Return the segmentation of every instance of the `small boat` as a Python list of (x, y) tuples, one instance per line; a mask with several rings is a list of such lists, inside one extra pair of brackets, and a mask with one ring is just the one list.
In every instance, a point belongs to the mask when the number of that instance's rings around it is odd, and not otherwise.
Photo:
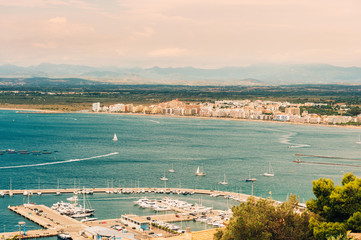
[(39, 196), (43, 194), (42, 193), (40, 190), (40, 176), (38, 179), (38, 192), (37, 193)]
[(172, 173), (176, 172), (175, 171), (172, 163), (172, 168), (168, 170), (168, 172)]
[(0, 197), (4, 197), (4, 195), (5, 195), (3, 191), (0, 191)]
[(116, 133), (114, 133), (114, 136), (112, 140), (114, 141), (118, 141), (118, 139)]
[(66, 199), (68, 200), (66, 201), (75, 202), (79, 199), (78, 198), (77, 195), (75, 195)]
[(221, 183), (220, 181), (219, 184), (224, 185), (228, 185), (228, 183), (226, 179), (226, 175), (224, 173), (224, 179)]
[(168, 181), (168, 177), (167, 179), (165, 173), (165, 168), (164, 170), (164, 174), (163, 177), (160, 178), (160, 180), (164, 181)]
[(43, 151), (42, 155), (43, 154), (52, 154), (52, 152), (50, 151)]
[(94, 221), (98, 219), (99, 218), (91, 218), (87, 217), (79, 221), (81, 222), (85, 222)]
[(207, 174), (203, 172), (203, 162), (202, 164), (201, 170), (200, 172), (200, 168), (198, 165), (198, 167), (195, 174), (197, 176), (204, 176)]
[(274, 175), (273, 168), (272, 170), (271, 164), (269, 161), (269, 167), (267, 172), (262, 175), (269, 177), (273, 177)]
[(361, 144), (361, 135), (359, 135), (359, 139), (356, 143), (355, 141), (356, 144)]
[(85, 218), (90, 216), (94, 214), (90, 213), (86, 213), (80, 212), (82, 213), (77, 213), (71, 216), (73, 218)]
[(60, 195), (61, 193), (59, 190), (59, 177), (57, 180), (57, 188), (56, 195)]
[(9, 197), (13, 197), (12, 186), (12, 179), (10, 176), (10, 188), (8, 193), (9, 195)]
[(61, 233), (57, 235), (57, 238), (60, 240), (72, 240), (71, 236), (69, 235), (71, 234), (65, 233)]
[(248, 178), (244, 181), (248, 182), (252, 182), (256, 181), (256, 178), (251, 178), (250, 173), (249, 174), (249, 178)]

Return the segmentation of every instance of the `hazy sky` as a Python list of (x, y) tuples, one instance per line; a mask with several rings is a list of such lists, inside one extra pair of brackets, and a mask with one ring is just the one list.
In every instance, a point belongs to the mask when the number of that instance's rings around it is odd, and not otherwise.
[(168, 67), (191, 66), (209, 68), (228, 66), (245, 66), (258, 63), (326, 63), (344, 66), (361, 66), (361, 0), (130, 0), (126, 1), (120, 0), (0, 0), (0, 64), (33, 65), (46, 62), (53, 63), (63, 63), (102, 66), (146, 67), (155, 66)]

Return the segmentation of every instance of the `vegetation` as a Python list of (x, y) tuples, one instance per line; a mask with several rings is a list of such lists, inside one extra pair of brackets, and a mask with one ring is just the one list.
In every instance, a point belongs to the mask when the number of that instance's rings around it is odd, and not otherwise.
[(324, 239), (327, 235), (346, 234), (348, 230), (355, 232), (361, 232), (361, 179), (353, 175), (353, 173), (346, 173), (343, 178), (340, 186), (334, 186), (333, 180), (322, 178), (313, 182), (313, 192), (317, 199), (312, 199), (306, 203), (309, 210), (319, 215), (320, 219), (311, 218), (310, 225), (312, 227), (314, 234), (317, 239)]
[(296, 211), (298, 199), (293, 195), (288, 202), (283, 203), (280, 205), (276, 205), (274, 201), (269, 199), (259, 199), (251, 198), (246, 202), (232, 208), (233, 216), (226, 228), (224, 230), (220, 230), (215, 234), (214, 239), (219, 240), (226, 240), (241, 239), (253, 240), (294, 239), (313, 239), (312, 231), (308, 228), (311, 215), (308, 212), (298, 213)]
[(313, 182), (313, 192), (316, 198), (306, 202), (308, 210), (301, 213), (297, 209), (298, 199), (293, 195), (289, 201), (277, 206), (274, 201), (267, 199), (261, 199), (249, 198), (248, 201), (232, 208), (233, 215), (226, 228), (218, 231), (214, 236), (214, 240), (230, 240), (241, 239), (253, 240), (293, 239), (338, 240), (351, 239), (349, 232), (361, 232), (361, 178), (356, 177), (353, 173), (346, 173), (343, 178), (340, 186), (335, 186), (333, 180), (322, 178)]
[(332, 108), (315, 108), (303, 109), (312, 113), (325, 112), (329, 110), (333, 112), (338, 111), (341, 104), (349, 106), (350, 110), (344, 113), (354, 115), (360, 112), (361, 100), (360, 92), (361, 86), (333, 85), (317, 85), (261, 86), (254, 87), (240, 86), (192, 86), (158, 85), (87, 85), (74, 87), (69, 85), (61, 86), (50, 86), (34, 87), (15, 85), (10, 86), (4, 85), (0, 87), (0, 105), (11, 107), (17, 105), (27, 105), (42, 109), (72, 111), (75, 110), (90, 109), (91, 103), (96, 102), (100, 102), (106, 105), (117, 103), (130, 103), (148, 105), (176, 99), (191, 102), (209, 102), (226, 99), (248, 99), (253, 100), (258, 99), (276, 101), (287, 101), (293, 103), (303, 103), (307, 102), (326, 103)]

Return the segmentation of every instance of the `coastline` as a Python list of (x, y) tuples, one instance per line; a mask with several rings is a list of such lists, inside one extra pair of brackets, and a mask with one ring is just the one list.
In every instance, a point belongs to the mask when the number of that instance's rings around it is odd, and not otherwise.
[[(162, 118), (162, 117), (177, 118), (189, 118), (209, 120), (217, 120), (240, 121), (250, 122), (269, 123), (284, 124), (293, 125), (314, 126), (329, 127), (338, 128), (357, 129), (361, 130), (361, 126), (345, 125), (335, 125), (315, 124), (307, 123), (285, 122), (281, 121), (263, 120), (252, 120), (248, 119), (228, 118), (209, 117), (193, 116), (168, 115), (156, 114), (129, 113), (107, 112), (93, 112), (89, 110), (89, 112), (85, 112), (77, 111), (73, 112), (56, 110), (46, 110), (27, 108), (8, 108), (0, 107), (0, 110), (24, 111), (29, 111), (36, 113), (45, 113), (43, 114), (52, 113), (54, 114), (59, 113), (65, 113), (96, 114), (119, 115), (142, 116), (148, 116)], [(23, 113), (29, 113), (25, 112)]]

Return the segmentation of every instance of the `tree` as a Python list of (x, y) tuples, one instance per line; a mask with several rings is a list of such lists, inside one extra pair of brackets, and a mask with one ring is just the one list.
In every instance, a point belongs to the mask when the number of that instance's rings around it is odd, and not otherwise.
[(296, 211), (298, 200), (296, 196), (292, 196), (289, 201), (278, 205), (273, 200), (267, 199), (261, 199), (249, 198), (248, 201), (232, 208), (233, 216), (225, 230), (220, 230), (215, 234), (214, 239), (219, 240), (247, 239), (248, 240), (265, 240), (306, 239), (313, 239), (312, 231), (308, 228), (310, 216), (309, 212), (299, 213)]
[(319, 215), (320, 219), (312, 218), (310, 221), (310, 226), (313, 230), (314, 235), (316, 239), (325, 239), (331, 235), (335, 236), (340, 234), (345, 235), (348, 229), (357, 232), (361, 232), (361, 179), (353, 175), (353, 173), (346, 173), (341, 182), (341, 186), (334, 186), (333, 180), (322, 178), (313, 182), (313, 192), (317, 199), (312, 199), (306, 203), (309, 210)]

